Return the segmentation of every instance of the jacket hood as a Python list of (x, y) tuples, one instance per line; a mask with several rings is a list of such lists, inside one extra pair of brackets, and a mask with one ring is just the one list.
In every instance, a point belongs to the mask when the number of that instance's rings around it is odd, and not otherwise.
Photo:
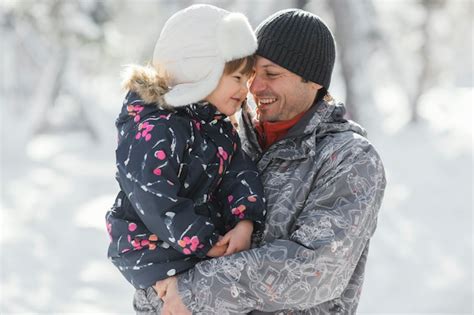
[(137, 94), (145, 104), (143, 105), (152, 105), (167, 109), (172, 109), (173, 107), (167, 104), (164, 99), (164, 95), (169, 91), (166, 78), (160, 75), (154, 67), (150, 66), (129, 65), (123, 73), (123, 80), (122, 84), (123, 88), (130, 92)]
[(352, 131), (365, 137), (366, 137), (366, 133), (365, 129), (355, 122), (344, 118), (346, 111), (345, 105), (342, 103), (337, 103), (333, 101), (328, 101), (322, 100), (311, 107), (301, 120), (294, 128), (290, 130), (288, 134), (285, 138), (287, 138), (300, 135), (301, 133), (306, 134), (312, 133), (319, 137), (332, 133), (348, 131)]
[(166, 79), (159, 75), (155, 68), (148, 66), (129, 65), (122, 74), (123, 78), (122, 87), (127, 91), (121, 111), (116, 121), (117, 128), (122, 124), (127, 122), (133, 119), (136, 123), (147, 113), (161, 109), (174, 111), (173, 107), (168, 105), (164, 99), (164, 95), (168, 90)]

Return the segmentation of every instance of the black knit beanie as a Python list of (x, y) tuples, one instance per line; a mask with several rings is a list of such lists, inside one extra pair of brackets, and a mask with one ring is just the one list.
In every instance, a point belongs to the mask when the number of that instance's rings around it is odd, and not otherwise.
[(298, 9), (288, 9), (277, 12), (266, 19), (258, 26), (256, 32), (258, 43), (258, 48), (256, 54), (268, 59), (305, 79), (319, 84), (323, 86), (327, 89), (329, 88), (336, 55), (335, 42), (331, 32), (325, 23), (317, 16), (309, 12)]

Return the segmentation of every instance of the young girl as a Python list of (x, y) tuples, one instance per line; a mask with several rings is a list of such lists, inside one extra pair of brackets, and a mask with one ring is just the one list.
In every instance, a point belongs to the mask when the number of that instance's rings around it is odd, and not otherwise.
[(226, 117), (234, 114), (245, 100), (248, 90), (246, 84), (253, 67), (256, 39), (246, 18), (241, 14), (233, 13), (208, 5), (194, 5), (175, 14), (166, 22), (154, 51), (153, 66), (145, 67), (131, 66), (123, 84), (128, 91), (116, 124), (118, 131), (118, 145), (116, 151), (117, 178), (120, 190), (113, 207), (106, 215), (107, 228), (111, 238), (108, 255), (129, 282), (137, 288), (148, 288), (158, 281), (186, 270), (207, 257), (216, 257), (248, 249), (253, 230), (261, 228), (264, 218), (263, 190), (256, 167), (242, 151), (238, 135)]

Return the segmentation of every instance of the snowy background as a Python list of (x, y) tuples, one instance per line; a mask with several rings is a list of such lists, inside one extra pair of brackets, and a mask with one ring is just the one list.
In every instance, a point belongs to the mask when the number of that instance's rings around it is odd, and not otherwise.
[[(98, 0), (67, 1), (1, 0), (0, 5), (0, 64), (1, 166), (0, 233), (1, 255), (0, 314), (25, 313), (132, 313), (131, 302), (133, 291), (106, 258), (108, 239), (104, 224), (104, 214), (112, 204), (118, 187), (114, 179), (115, 118), (121, 105), (120, 72), (125, 63), (145, 63), (151, 58), (153, 47), (166, 18), (194, 1)], [(228, 9), (244, 12), (255, 26), (272, 12), (289, 7), (302, 7), (323, 17), (334, 31), (338, 44), (338, 58), (331, 90), (335, 97), (348, 105), (351, 117), (362, 123), (368, 130), (370, 139), (380, 151), (386, 167), (388, 184), (377, 231), (372, 241), (359, 314), (469, 314), (473, 312), (472, 261), (473, 227), (473, 159), (472, 123), (473, 117), (473, 2), (469, 0), (327, 0), (323, 1), (259, 0), (223, 1), (208, 2)]]

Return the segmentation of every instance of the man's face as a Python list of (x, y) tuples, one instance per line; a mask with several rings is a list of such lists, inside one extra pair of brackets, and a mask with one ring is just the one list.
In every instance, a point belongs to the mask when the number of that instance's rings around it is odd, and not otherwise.
[(317, 91), (321, 86), (312, 82), (303, 82), (301, 77), (293, 73), (265, 58), (257, 56), (254, 75), (250, 81), (250, 90), (256, 102), (260, 121), (282, 121), (291, 119), (297, 115), (309, 109), (313, 103), (315, 99)]

